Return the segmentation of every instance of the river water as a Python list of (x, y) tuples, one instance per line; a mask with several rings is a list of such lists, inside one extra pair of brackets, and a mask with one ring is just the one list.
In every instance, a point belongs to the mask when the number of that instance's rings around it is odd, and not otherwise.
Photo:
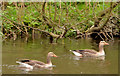
[[(71, 50), (78, 49), (93, 49), (98, 50), (98, 44), (99, 40), (85, 39), (71, 39), (65, 38), (67, 39), (58, 40), (58, 43), (56, 44), (50, 44), (48, 39), (44, 38), (42, 38), (33, 40), (29, 39), (28, 41), (25, 41), (25, 39), (18, 39), (15, 41), (11, 40), (7, 40), (2, 42), (2, 73), (5, 74), (117, 74), (118, 72), (118, 45), (119, 39), (115, 39), (114, 41), (108, 41), (109, 45), (104, 47), (106, 54), (105, 58), (93, 58), (89, 57), (81, 58), (75, 56), (68, 50), (73, 49)], [(22, 59), (28, 59), (39, 60), (45, 62), (46, 62), (47, 53), (51, 51), (53, 52), (59, 57), (55, 58), (52, 58), (52, 62), (55, 66), (52, 70), (44, 69), (37, 69), (29, 71), (22, 70), (18, 68), (19, 63), (18, 65), (16, 62), (17, 60)]]

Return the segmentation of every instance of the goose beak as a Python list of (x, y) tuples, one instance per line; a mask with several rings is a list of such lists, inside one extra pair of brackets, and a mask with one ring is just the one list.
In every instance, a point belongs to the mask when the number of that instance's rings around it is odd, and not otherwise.
[(109, 43), (105, 43), (105, 45), (109, 45)]
[(54, 53), (53, 57), (57, 57), (59, 56), (56, 56)]

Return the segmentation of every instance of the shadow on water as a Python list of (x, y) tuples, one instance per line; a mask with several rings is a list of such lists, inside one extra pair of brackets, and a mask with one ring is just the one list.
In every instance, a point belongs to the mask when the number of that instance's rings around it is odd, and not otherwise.
[[(58, 43), (56, 44), (51, 44), (49, 43), (49, 39), (39, 38), (40, 39), (36, 39), (32, 40), (30, 39), (26, 41), (25, 39), (19, 39), (15, 41), (9, 40), (4, 41), (2, 47), (2, 66), (2, 70), (3, 74), (109, 74), (117, 74), (118, 72), (118, 39), (115, 39), (114, 42), (110, 41), (107, 42), (111, 45), (104, 47), (106, 54), (106, 56), (105, 57), (97, 58), (88, 57), (82, 58), (74, 56), (69, 50), (89, 49), (93, 49), (98, 50), (98, 46), (99, 40), (85, 39), (67, 39), (58, 40)], [(31, 70), (27, 69), (20, 69), (18, 64), (16, 64), (16, 61), (20, 59), (30, 59), (39, 60), (45, 62), (46, 62), (47, 53), (51, 51), (53, 52), (59, 57), (57, 58), (52, 58), (52, 63), (57, 67), (53, 67), (53, 69), (52, 70), (48, 69), (35, 69)]]

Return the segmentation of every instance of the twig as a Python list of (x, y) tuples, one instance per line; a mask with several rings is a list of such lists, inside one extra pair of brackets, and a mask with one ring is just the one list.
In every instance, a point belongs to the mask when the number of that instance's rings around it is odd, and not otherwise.
[(103, 41), (104, 41), (104, 37), (103, 39), (102, 36), (99, 34), (101, 33), (97, 33)]

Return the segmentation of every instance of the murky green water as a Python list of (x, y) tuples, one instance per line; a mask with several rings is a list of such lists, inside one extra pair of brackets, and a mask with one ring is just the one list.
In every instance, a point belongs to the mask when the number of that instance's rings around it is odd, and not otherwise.
[[(115, 39), (115, 42), (111, 41), (107, 42), (111, 45), (105, 47), (106, 56), (104, 60), (100, 59), (90, 58), (77, 58), (68, 50), (73, 49), (93, 49), (98, 50), (98, 43), (95, 42), (97, 41), (90, 39), (77, 39), (79, 40), (73, 39), (68, 39), (60, 40), (59, 39), (58, 44), (49, 44), (49, 40), (47, 39), (39, 39), (33, 40), (35, 41), (29, 40), (27, 43), (24, 39), (20, 39), (15, 41), (9, 40), (4, 41), (2, 45), (2, 70), (3, 74), (22, 74), (26, 73), (31, 74), (106, 74), (111, 73), (109, 74), (114, 74), (118, 73), (118, 39)], [(39, 60), (45, 62), (46, 62), (46, 58), (47, 54), (49, 51), (52, 51), (58, 56), (60, 57), (56, 58), (52, 58), (52, 63), (57, 66), (52, 69), (54, 70), (39, 69), (27, 72), (20, 69), (17, 69), (18, 64), (16, 64), (16, 61), (19, 59), (32, 59)]]

